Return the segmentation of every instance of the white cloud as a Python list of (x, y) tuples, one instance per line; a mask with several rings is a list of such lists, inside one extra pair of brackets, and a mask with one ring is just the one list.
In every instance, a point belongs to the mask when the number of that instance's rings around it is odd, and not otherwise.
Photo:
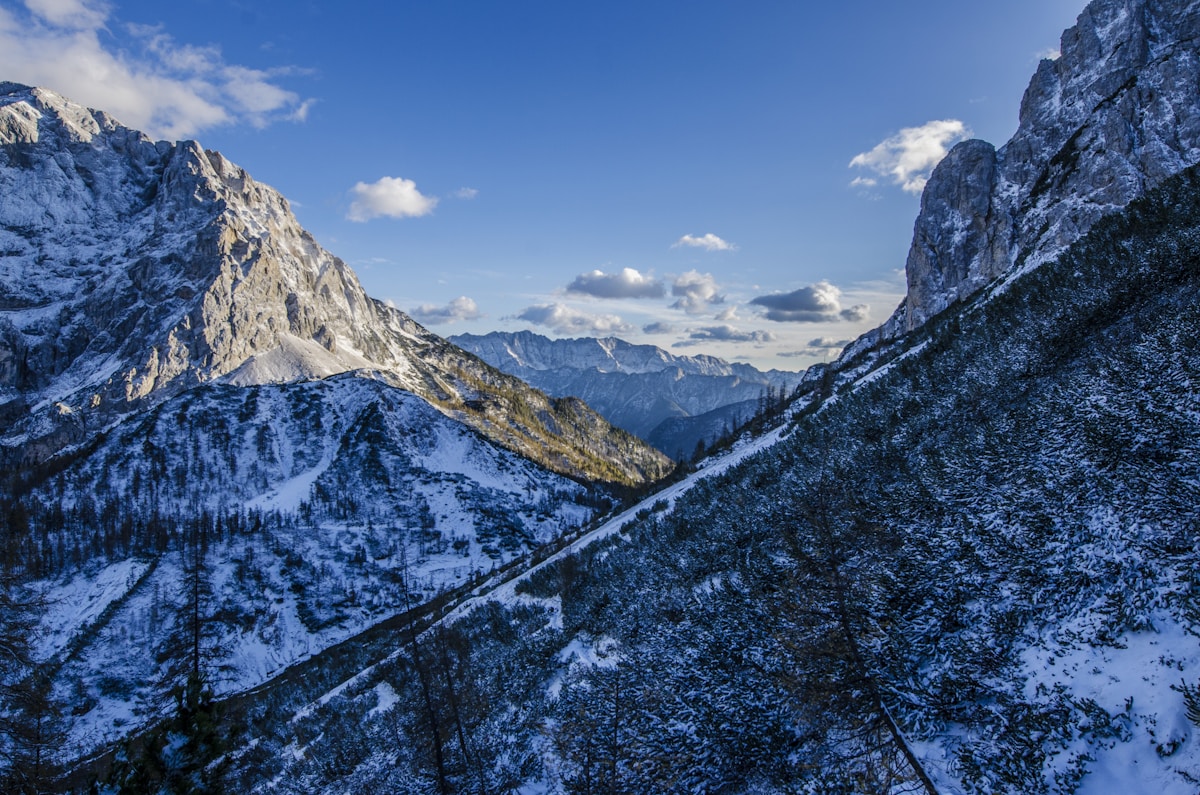
[(618, 273), (607, 274), (600, 270), (596, 270), (577, 276), (566, 288), (568, 292), (588, 295), (601, 298), (661, 298), (665, 293), (665, 289), (661, 281), (642, 274), (635, 269), (626, 267)]
[[(219, 48), (180, 45), (158, 28), (115, 24), (110, 18), (111, 8), (106, 4), (89, 0), (26, 0), (24, 12), (0, 8), (0, 73), (5, 79), (48, 88), (83, 104), (100, 109), (155, 138), (183, 139), (218, 125), (247, 124), (260, 128), (278, 120), (303, 120), (312, 103), (278, 84), (279, 78), (298, 73), (289, 68), (264, 71), (225, 62)], [(110, 46), (117, 33), (128, 34), (127, 46)]]
[(850, 184), (851, 187), (861, 187), (868, 188), (877, 186), (878, 182), (876, 179), (868, 177), (863, 177), (859, 176), (852, 180)]
[(466, 320), (474, 320), (482, 317), (474, 300), (465, 296), (461, 296), (452, 300), (445, 306), (440, 306), (429, 304), (423, 304), (413, 309), (410, 314), (420, 322), (429, 325), (443, 324)]
[(841, 290), (830, 282), (823, 280), (788, 293), (779, 293), (756, 297), (749, 303), (766, 308), (766, 318), (778, 322), (831, 322), (839, 320), (862, 322), (869, 318), (869, 305), (859, 304), (846, 308), (841, 307)]
[(477, 189), (469, 187), (464, 187), (455, 191), (452, 195), (455, 198), (465, 200), (470, 200), (476, 198), (480, 192)]
[(736, 246), (711, 233), (698, 237), (689, 234), (683, 236), (671, 246), (674, 248), (683, 247), (691, 247), (702, 248), (709, 251), (729, 251), (736, 250)]
[(709, 274), (701, 274), (694, 270), (685, 273), (676, 278), (672, 286), (672, 295), (678, 299), (671, 307), (681, 309), (690, 314), (698, 314), (707, 310), (710, 305), (723, 303), (724, 299), (718, 292), (718, 287), (713, 276)]
[(1050, 47), (1037, 53), (1038, 60), (1058, 60), (1061, 56), (1061, 49), (1057, 47)]
[(921, 193), (934, 166), (944, 158), (950, 146), (969, 137), (970, 133), (962, 121), (950, 119), (929, 122), (919, 127), (905, 128), (895, 135), (888, 138), (869, 151), (856, 155), (850, 162), (850, 167), (865, 168), (891, 180), (907, 192)]
[(623, 322), (618, 316), (606, 314), (592, 314), (581, 311), (560, 303), (530, 306), (516, 316), (517, 319), (543, 326), (565, 334), (578, 334), (590, 336), (600, 336), (633, 331), (633, 327)]
[(402, 218), (428, 215), (438, 203), (438, 199), (421, 194), (412, 180), (396, 177), (384, 177), (372, 184), (359, 182), (351, 190), (355, 197), (347, 213), (347, 219), (356, 222), (365, 222), (378, 217)]
[(96, 28), (103, 24), (108, 14), (107, 4), (77, 0), (25, 0), (25, 5), (33, 15), (53, 25), (74, 30)]

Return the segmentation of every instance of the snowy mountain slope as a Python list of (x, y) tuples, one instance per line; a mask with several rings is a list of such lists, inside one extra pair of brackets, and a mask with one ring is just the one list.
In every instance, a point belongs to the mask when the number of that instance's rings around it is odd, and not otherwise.
[[(931, 279), (932, 290), (912, 289), (913, 324), (904, 312), (802, 383), (792, 434), (717, 477), (697, 479), (544, 565), (370, 671), (335, 690), (291, 725), (245, 730), (254, 764), (235, 763), (228, 779), (286, 792), (479, 790), (725, 792), (1193, 793), (1200, 778), (1200, 607), (1197, 598), (1200, 415), (1195, 386), (1200, 375), (1200, 174), (1190, 168), (1189, 121), (1195, 111), (1195, 3), (1096, 0), (1064, 38), (1063, 58), (1039, 69), (1022, 114), (1031, 171), (1026, 202), (1009, 217), (988, 202), (997, 167), (987, 147), (968, 143), (942, 165), (926, 196), (915, 239), (937, 256), (910, 261), (910, 282)], [(1061, 94), (1042, 92), (1055, 73), (1064, 80)], [(928, 210), (942, 200), (957, 216)]]
[(288, 666), (404, 609), (406, 586), (419, 603), (580, 525), (590, 513), (587, 488), (492, 444), (477, 432), (440, 414), (425, 401), (382, 380), (346, 375), (299, 384), (238, 387), (217, 384), (195, 388), (117, 426), (86, 456), (27, 493), (25, 519), (35, 530), (15, 556), (34, 561), (50, 593), (40, 658), (56, 669), (55, 685), (73, 709), (65, 751), (76, 757), (118, 739), (166, 710), (179, 633), (191, 533), (204, 535), (208, 628), (205, 656), (218, 696), (258, 686)]
[(92, 112), (46, 89), (0, 85), (0, 403), (4, 459), (40, 461), (69, 444), (79, 443), (130, 412), (149, 407), (194, 386), (223, 379), (242, 385), (294, 381), (367, 368), (386, 371), (395, 385), (408, 390), (515, 451), (571, 475), (630, 483), (652, 480), (669, 470), (664, 457), (613, 431), (582, 406), (551, 401), (425, 330), (407, 316), (368, 297), (351, 270), (300, 227), (283, 197), (222, 157), (191, 142), (155, 143), (98, 111)]
[[(287, 725), (245, 730), (254, 743), (253, 766), (234, 763), (230, 779), (287, 792), (436, 789), (441, 779), (455, 792), (523, 785), (530, 791), (923, 792), (897, 735), (940, 792), (989, 793), (1192, 793), (1200, 770), (1200, 609), (1195, 572), (1200, 561), (1200, 409), (1195, 388), (1200, 372), (1200, 174), (1192, 170), (1102, 223), (1058, 261), (1027, 275), (977, 310), (927, 322), (896, 365), (795, 408), (793, 428), (758, 441), (749, 455), (670, 488), (423, 635), (420, 643), (341, 687)], [(421, 676), (437, 684), (428, 702), (420, 694)]]
[[(728, 362), (711, 356), (679, 357), (651, 345), (634, 345), (615, 338), (550, 339), (527, 331), (512, 333), (495, 332), (484, 335), (455, 335), (450, 340), (501, 370), (517, 376), (552, 395), (578, 397), (601, 413), (608, 421), (654, 444), (657, 448), (678, 458), (689, 456), (700, 440), (708, 444), (728, 430), (755, 413), (753, 406), (768, 391), (789, 394), (799, 382), (802, 374), (774, 370), (764, 373), (746, 364)], [(711, 413), (709, 418), (687, 421)]]

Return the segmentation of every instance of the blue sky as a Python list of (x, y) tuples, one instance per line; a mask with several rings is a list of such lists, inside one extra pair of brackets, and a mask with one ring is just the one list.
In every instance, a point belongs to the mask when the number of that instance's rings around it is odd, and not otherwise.
[(442, 334), (529, 329), (552, 336), (617, 336), (686, 354), (709, 353), (762, 366), (798, 369), (836, 354), (836, 346), (885, 320), (903, 295), (903, 270), (923, 177), (946, 148), (967, 135), (1002, 144), (1015, 131), (1021, 95), (1040, 58), (1054, 55), (1061, 34), (1083, 8), (1082, 0), (1011, 0), (1007, 2), (646, 2), (296, 2), (212, 0), (179, 3), (0, 0), (0, 79), (44, 85), (160, 138), (196, 138), (280, 190), (318, 241), (351, 264), (372, 296), (392, 302)]

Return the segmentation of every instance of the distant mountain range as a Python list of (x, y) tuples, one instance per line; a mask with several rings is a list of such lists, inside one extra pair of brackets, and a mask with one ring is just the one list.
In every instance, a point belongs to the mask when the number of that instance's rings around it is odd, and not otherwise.
[(747, 364), (727, 362), (712, 356), (677, 356), (652, 345), (635, 345), (616, 338), (552, 339), (527, 331), (513, 333), (495, 332), (484, 335), (454, 335), (449, 340), (499, 369), (516, 376), (551, 395), (579, 397), (610, 422), (642, 438), (678, 460), (691, 455), (699, 443), (707, 444), (754, 416), (766, 395), (790, 395), (804, 374), (773, 370), (764, 373)]

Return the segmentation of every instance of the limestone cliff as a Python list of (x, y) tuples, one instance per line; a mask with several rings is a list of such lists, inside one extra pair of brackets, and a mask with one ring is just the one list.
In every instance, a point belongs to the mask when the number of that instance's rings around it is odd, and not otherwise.
[(1094, 0), (1062, 36), (1059, 58), (1042, 61), (1023, 98), (1017, 134), (999, 150), (982, 141), (961, 142), (935, 169), (925, 189), (906, 265), (908, 296), (880, 332), (885, 340), (910, 331), (957, 300), (971, 295), (1018, 264), (1031, 267), (1055, 255), (1086, 232), (1101, 217), (1120, 208), (1200, 158), (1200, 3), (1156, 0)]

